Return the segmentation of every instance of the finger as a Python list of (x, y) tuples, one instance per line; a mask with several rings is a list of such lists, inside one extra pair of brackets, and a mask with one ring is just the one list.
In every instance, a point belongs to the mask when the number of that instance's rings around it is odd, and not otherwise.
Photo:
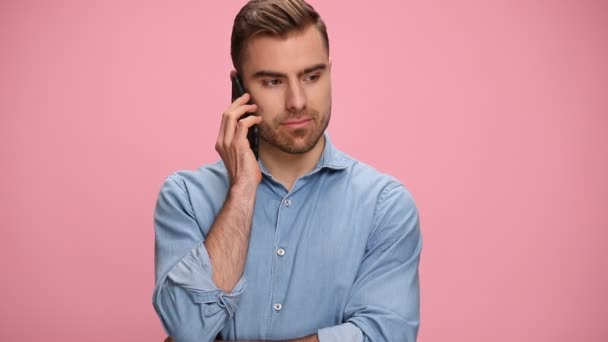
[(261, 123), (263, 120), (262, 116), (252, 115), (245, 118), (238, 120), (238, 122), (243, 124), (246, 128), (248, 128), (254, 125)]
[(240, 118), (247, 113), (252, 113), (257, 110), (257, 106), (253, 104), (251, 105), (243, 105), (237, 108), (230, 112), (226, 112), (223, 119), (224, 123), (224, 129), (222, 138), (225, 145), (231, 144), (233, 138), (236, 130), (237, 123)]
[(226, 122), (225, 116), (223, 114), (222, 116), (219, 132), (218, 131), (218, 136), (216, 142), (216, 150), (223, 147), (220, 145), (222, 144), (225, 130)]
[(238, 107), (232, 108), (229, 107), (224, 114), (224, 116), (229, 116), (230, 118), (238, 121), (242, 116), (248, 113), (254, 113), (257, 109), (257, 105), (255, 104), (245, 104)]
[(244, 93), (244, 94), (234, 100), (228, 108), (227, 111), (229, 111), (233, 109), (241, 106), (247, 104), (251, 97), (249, 93)]
[(249, 129), (253, 126), (262, 122), (264, 120), (259, 116), (249, 116), (251, 117), (244, 118), (238, 121), (238, 122), (234, 138), (235, 141), (239, 140), (243, 141), (247, 141), (247, 134)]
[(219, 131), (218, 136), (216, 142), (216, 148), (222, 148), (225, 142), (230, 142), (232, 138), (235, 128), (237, 120), (243, 115), (248, 112), (254, 112), (257, 110), (257, 106), (252, 104), (247, 105), (247, 104), (231, 110), (232, 106), (231, 106), (223, 113)]

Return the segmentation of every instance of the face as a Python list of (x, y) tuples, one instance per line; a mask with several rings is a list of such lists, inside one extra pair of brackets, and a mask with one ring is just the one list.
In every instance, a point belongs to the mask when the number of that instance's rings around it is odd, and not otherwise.
[(331, 104), (331, 87), (330, 72), (331, 64), (321, 35), (313, 24), (303, 30), (291, 33), (285, 37), (257, 36), (249, 40), (245, 50), (242, 75), (245, 85), (258, 107), (257, 114), (263, 117), (263, 122), (258, 126), (262, 143), (267, 143), (284, 152), (294, 154), (306, 153), (318, 144), (330, 120)]

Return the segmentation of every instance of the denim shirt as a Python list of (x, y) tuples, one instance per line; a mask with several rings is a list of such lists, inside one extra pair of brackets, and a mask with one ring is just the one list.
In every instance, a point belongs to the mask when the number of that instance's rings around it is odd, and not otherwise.
[(273, 179), (272, 175), (259, 163), (263, 176), (257, 190), (248, 254), (243, 275), (231, 293), (225, 293), (212, 282), (212, 266), (203, 242), (226, 198), (229, 187), (229, 179), (223, 162), (206, 165), (194, 171), (179, 171), (168, 177), (161, 188), (155, 211), (155, 286), (152, 303), (167, 333), (178, 342), (225, 340), (285, 340), (317, 333), (320, 341), (415, 341), (419, 324), (419, 288), (418, 267), (422, 243), (417, 210), (410, 194), (400, 182), (345, 154), (334, 147), (325, 134), (326, 141), (322, 156), (314, 169), (297, 180), (290, 191)]

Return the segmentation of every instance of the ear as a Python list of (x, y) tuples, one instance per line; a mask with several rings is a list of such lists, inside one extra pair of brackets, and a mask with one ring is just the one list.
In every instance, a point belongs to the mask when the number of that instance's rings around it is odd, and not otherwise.
[(230, 79), (236, 75), (237, 75), (237, 71), (235, 70), (231, 70), (230, 73)]

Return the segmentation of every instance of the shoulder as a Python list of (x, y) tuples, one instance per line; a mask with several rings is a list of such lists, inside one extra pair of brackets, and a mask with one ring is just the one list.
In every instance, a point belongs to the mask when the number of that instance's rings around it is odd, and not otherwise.
[[(378, 170), (374, 167), (343, 152), (340, 152), (342, 158), (349, 161), (349, 165), (345, 170), (345, 179), (348, 179), (348, 198), (356, 198), (358, 204), (366, 203), (370, 205), (372, 218), (371, 222), (372, 236), (389, 237), (407, 233), (418, 229), (418, 210), (413, 197), (411, 193), (401, 181), (392, 175)], [(358, 206), (362, 209), (367, 206)]]
[(221, 207), (227, 193), (229, 186), (229, 177), (222, 161), (203, 165), (197, 169), (193, 170), (182, 170), (174, 172), (165, 179), (160, 191), (160, 197), (167, 197), (174, 198), (181, 202), (187, 202), (188, 206), (196, 211), (200, 210), (201, 206), (211, 208)]
[(345, 170), (349, 181), (349, 188), (358, 193), (375, 201), (375, 216), (381, 215), (387, 210), (396, 210), (402, 212), (417, 213), (416, 205), (413, 197), (411, 193), (401, 181), (392, 175), (378, 170), (374, 167), (349, 155), (343, 151), (338, 151), (341, 159), (348, 160), (349, 167)]
[(378, 170), (374, 167), (349, 155), (343, 151), (338, 151), (341, 159), (347, 160), (349, 165), (346, 170), (352, 186), (367, 191), (374, 190), (376, 194), (380, 197), (394, 190), (404, 192), (409, 198), (411, 195), (402, 182), (395, 177), (387, 173)]
[(173, 173), (168, 176), (165, 182), (174, 182), (185, 191), (192, 189), (220, 190), (226, 188), (230, 182), (224, 165), (222, 161), (219, 161), (211, 164), (205, 164), (194, 170), (180, 170)]

